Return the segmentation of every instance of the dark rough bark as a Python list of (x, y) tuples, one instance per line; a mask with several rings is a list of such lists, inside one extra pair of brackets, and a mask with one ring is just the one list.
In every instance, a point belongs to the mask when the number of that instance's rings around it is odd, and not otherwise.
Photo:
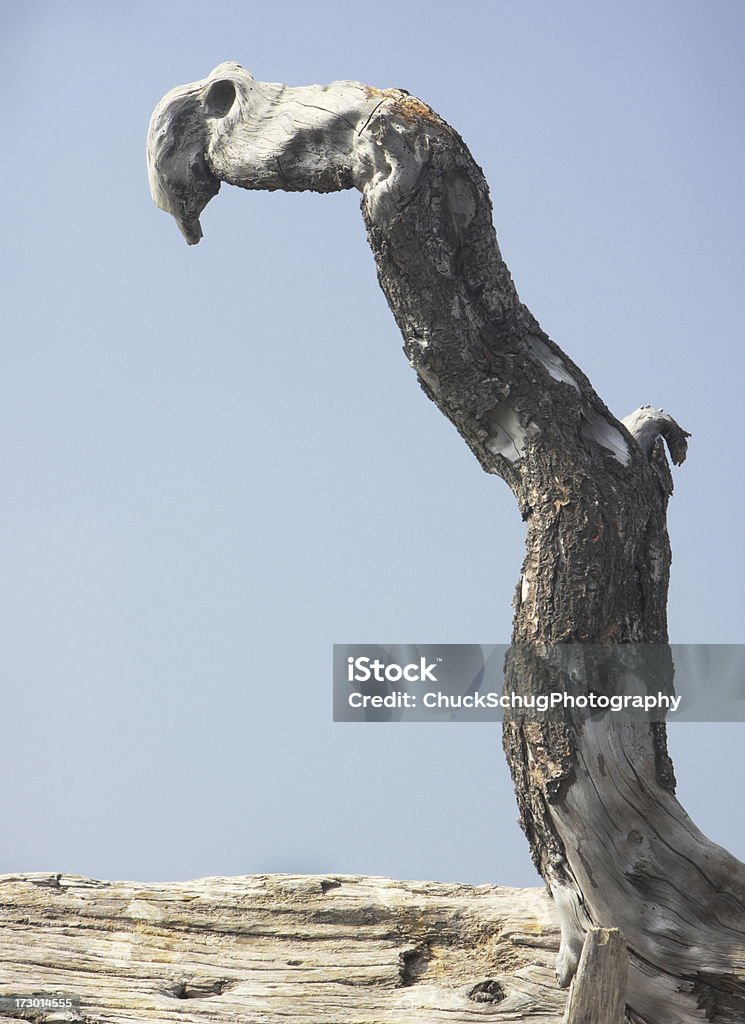
[[(550, 651), (554, 645), (628, 645), (624, 655), (603, 666), (601, 652), (572, 648), (572, 687), (626, 690), (631, 680), (644, 684), (637, 644), (665, 644), (670, 551), (665, 512), (673, 486), (664, 441), (677, 464), (685, 458), (686, 432), (661, 411), (644, 407), (621, 423), (610, 413), (580, 369), (559, 349), (520, 301), (496, 241), (486, 180), (459, 136), (422, 102), (399, 90), (377, 91), (351, 82), (296, 90), (256, 82), (237, 65), (221, 65), (207, 80), (169, 93), (153, 115), (149, 145), (152, 191), (159, 205), (173, 213), (190, 243), (200, 239), (198, 214), (222, 181), (248, 188), (328, 191), (357, 186), (380, 282), (424, 392), (453, 423), (486, 472), (505, 478), (527, 526), (526, 554), (517, 596), (507, 685), (531, 693), (558, 688)], [(557, 974), (563, 986), (574, 974), (586, 930), (592, 925), (621, 928), (630, 948), (629, 1005), (639, 1019), (656, 1024), (712, 1019), (731, 1023), (745, 1018), (745, 867), (700, 834), (677, 802), (664, 725), (613, 720), (587, 722), (564, 714), (535, 722), (513, 713), (504, 726), (504, 747), (515, 784), (521, 819), (536, 864), (556, 901), (563, 929)]]

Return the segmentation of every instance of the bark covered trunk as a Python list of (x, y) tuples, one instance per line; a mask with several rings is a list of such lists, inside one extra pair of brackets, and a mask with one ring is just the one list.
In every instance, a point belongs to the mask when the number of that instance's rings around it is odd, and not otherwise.
[[(610, 413), (580, 369), (558, 348), (520, 301), (496, 241), (486, 180), (459, 136), (426, 105), (401, 90), (382, 91), (347, 82), (297, 89), (257, 82), (238, 65), (224, 64), (203, 81), (175, 89), (155, 108), (148, 145), (152, 192), (157, 204), (174, 215), (190, 244), (200, 239), (199, 213), (224, 181), (244, 188), (329, 191), (357, 187), (382, 289), (404, 338), (404, 350), (425, 392), (454, 425), (486, 471), (503, 477), (514, 494), (527, 528), (527, 549), (518, 590), (507, 685), (531, 693), (557, 689), (553, 645), (628, 645), (628, 651), (601, 666), (597, 648), (572, 647), (572, 685), (582, 688), (619, 692), (645, 680), (635, 645), (667, 643), (666, 612), (670, 555), (665, 512), (673, 486), (664, 443), (677, 464), (685, 458), (686, 434), (665, 412), (643, 406), (621, 423)], [(607, 719), (590, 722), (565, 714), (537, 722), (512, 713), (504, 725), (504, 746), (515, 784), (522, 824), (535, 862), (556, 902), (563, 933), (556, 974), (566, 986), (575, 972), (585, 933), (590, 926), (620, 927), (630, 947), (629, 1006), (638, 1019), (663, 1024), (711, 1019), (728, 1023), (745, 1020), (745, 867), (700, 834), (677, 802), (664, 725)]]

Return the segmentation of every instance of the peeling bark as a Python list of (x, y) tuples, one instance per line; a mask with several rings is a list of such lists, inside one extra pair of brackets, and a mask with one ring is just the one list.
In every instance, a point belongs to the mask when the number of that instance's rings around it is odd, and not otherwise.
[[(574, 648), (570, 683), (580, 693), (595, 687), (601, 674), (606, 692), (626, 692), (630, 681), (643, 685), (644, 671), (633, 644), (662, 644), (662, 670), (672, 685), (671, 664), (664, 664), (670, 550), (665, 519), (673, 482), (663, 443), (677, 465), (685, 458), (687, 433), (666, 413), (644, 406), (621, 422), (608, 410), (580, 369), (548, 336), (519, 298), (497, 244), (486, 181), (460, 137), (426, 105), (401, 90), (376, 90), (352, 81), (300, 88), (258, 82), (236, 64), (223, 64), (203, 81), (172, 90), (158, 106), (151, 121), (148, 152), (152, 194), (159, 207), (173, 214), (190, 244), (200, 239), (199, 213), (224, 182), (248, 189), (332, 191), (357, 188), (381, 286), (404, 339), (404, 350), (425, 393), (452, 422), (485, 471), (505, 479), (527, 524), (526, 554), (516, 600), (507, 685), (532, 694), (558, 688), (550, 651), (557, 645), (628, 645), (622, 656), (603, 666), (601, 653)], [(676, 800), (664, 725), (558, 717), (535, 723), (513, 713), (504, 724), (504, 745), (531, 854), (556, 903), (563, 933), (556, 974), (565, 987), (575, 972), (586, 932), (591, 926), (620, 927), (629, 945), (629, 1005), (637, 1018), (652, 1024), (680, 1024), (707, 1019), (730, 1023), (745, 1020), (745, 867), (699, 833)]]

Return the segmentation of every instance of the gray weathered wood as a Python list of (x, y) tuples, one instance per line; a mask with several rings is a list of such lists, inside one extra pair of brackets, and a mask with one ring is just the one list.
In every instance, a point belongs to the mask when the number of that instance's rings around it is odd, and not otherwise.
[(0, 877), (0, 996), (56, 992), (81, 999), (78, 1014), (35, 1014), (34, 1021), (200, 1024), (243, 1021), (258, 1024), (473, 1024), (477, 1021), (530, 1021), (536, 1024), (561, 1024), (566, 995), (556, 989), (552, 966), (560, 936), (553, 906), (543, 890), (393, 881), (376, 877), (261, 875), (166, 884), (98, 881), (71, 875), (30, 874)]
[(619, 930), (592, 927), (587, 933), (576, 974), (572, 982), (563, 1024), (624, 1024), (628, 970), (628, 957), (626, 944)]
[[(200, 241), (199, 214), (224, 182), (247, 189), (332, 191), (357, 188), (381, 286), (404, 339), (404, 351), (425, 393), (452, 422), (486, 472), (504, 477), (527, 525), (526, 554), (515, 598), (514, 644), (508, 668), (508, 686), (533, 694), (561, 689), (550, 660), (551, 645), (576, 645), (568, 677), (575, 692), (624, 693), (645, 683), (635, 645), (666, 645), (670, 548), (665, 518), (673, 483), (665, 446), (677, 465), (685, 455), (687, 434), (667, 413), (645, 406), (622, 422), (609, 411), (578, 366), (554, 343), (519, 299), (493, 230), (488, 186), (461, 137), (424, 103), (399, 89), (378, 90), (351, 81), (299, 88), (259, 82), (238, 65), (229, 62), (201, 81), (172, 90), (155, 108), (147, 141), (151, 188), (156, 204), (173, 214), (189, 243)], [(512, 712), (504, 723), (503, 741), (531, 854), (555, 901), (563, 934), (556, 975), (567, 986), (576, 971), (586, 932), (593, 925), (620, 927), (630, 947), (629, 1006), (650, 1024), (693, 1024), (706, 1016), (723, 1024), (745, 1021), (745, 866), (700, 834), (677, 801), (664, 723), (629, 723), (611, 715), (591, 724), (569, 713), (535, 721)], [(617, 661), (612, 664), (587, 652), (586, 645), (613, 645)], [(671, 681), (663, 650), (660, 671)]]

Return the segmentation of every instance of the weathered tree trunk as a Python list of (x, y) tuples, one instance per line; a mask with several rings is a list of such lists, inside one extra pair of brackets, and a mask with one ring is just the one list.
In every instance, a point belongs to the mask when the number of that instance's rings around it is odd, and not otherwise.
[[(101, 882), (70, 875), (31, 874), (0, 877), (0, 1019), (86, 1023), (115, 1020), (118, 1024), (234, 1024), (238, 1021), (258, 1024), (461, 1024), (529, 1019), (534, 1024), (561, 1024), (566, 995), (556, 989), (551, 963), (560, 942), (554, 906), (541, 890), (403, 882), (356, 876), (264, 875), (170, 883)], [(43, 997), (75, 1000), (70, 1010), (52, 1011)], [(33, 1001), (16, 1006), (16, 997)]]
[[(426, 394), (455, 426), (486, 472), (505, 478), (527, 523), (527, 550), (517, 596), (508, 685), (532, 693), (556, 688), (551, 645), (629, 645), (624, 657), (605, 667), (604, 688), (619, 691), (645, 673), (633, 645), (667, 643), (666, 610), (670, 555), (665, 510), (673, 487), (663, 442), (677, 464), (685, 459), (686, 433), (666, 413), (644, 406), (621, 423), (610, 413), (580, 369), (553, 343), (519, 299), (496, 242), (486, 181), (460, 137), (426, 105), (401, 90), (379, 90), (349, 82), (295, 89), (256, 81), (236, 64), (223, 64), (203, 81), (172, 90), (157, 107), (151, 123), (148, 150), (152, 193), (159, 206), (173, 214), (190, 244), (200, 239), (199, 214), (224, 181), (247, 189), (331, 191), (357, 187), (381, 286), (404, 338), (404, 350)], [(504, 725), (504, 744), (533, 858), (556, 902), (563, 935), (556, 973), (565, 987), (575, 971), (586, 931), (592, 925), (620, 927), (630, 947), (629, 1007), (648, 1024), (745, 1021), (745, 867), (701, 835), (676, 801), (664, 725), (606, 719), (591, 724), (569, 715), (533, 722), (513, 714)], [(570, 676), (576, 688), (596, 688), (597, 656), (576, 647)]]

